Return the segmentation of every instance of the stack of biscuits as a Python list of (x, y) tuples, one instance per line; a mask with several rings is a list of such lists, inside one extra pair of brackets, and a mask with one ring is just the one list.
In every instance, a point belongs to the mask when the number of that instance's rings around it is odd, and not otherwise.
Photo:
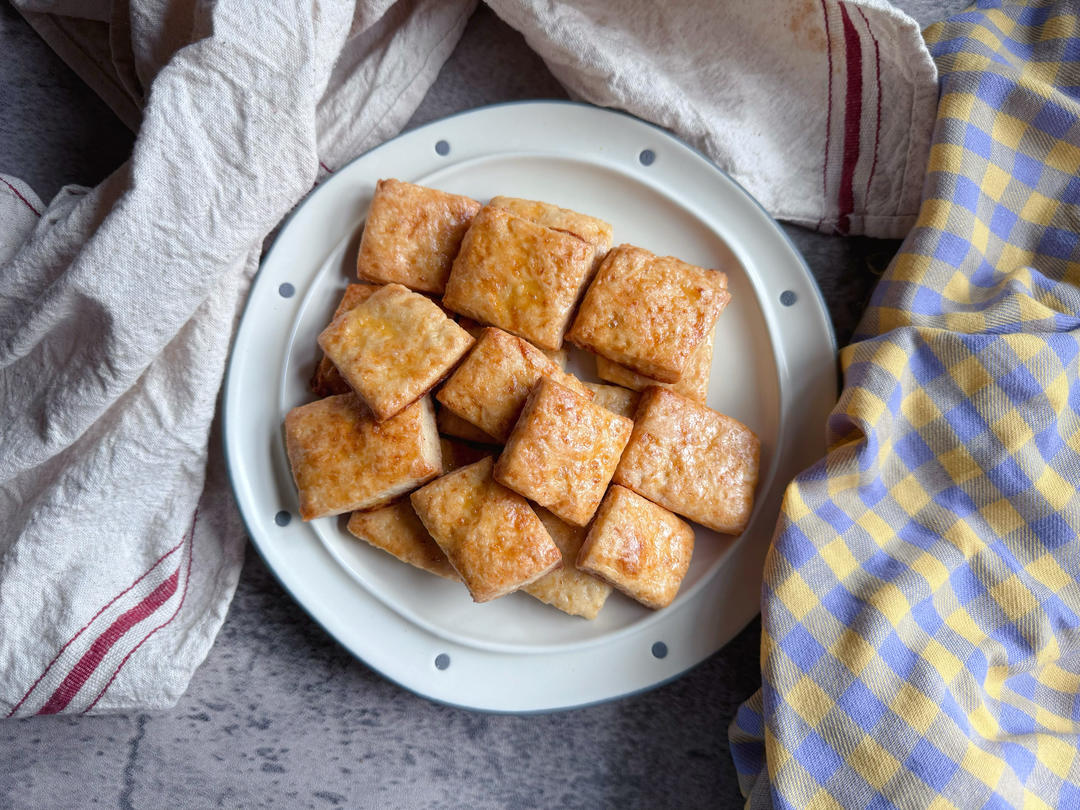
[[(721, 533), (739, 534), (750, 519), (759, 469), (760, 441), (745, 425), (706, 406), (715, 323), (730, 300), (726, 274), (625, 244), (613, 248), (612, 226), (602, 220), (540, 202), (498, 196), (487, 203), (389, 178), (378, 182), (365, 225), (357, 261), (358, 284), (351, 284), (317, 342), (323, 353), (311, 382), (318, 400), (293, 409), (285, 418), (286, 445), (304, 521), (352, 512), (346, 526), (353, 535), (413, 566), (463, 583), (475, 601), (484, 602), (521, 590), (572, 615), (595, 618), (614, 587), (651, 609), (666, 607), (674, 599), (690, 564), (695, 534), (685, 518)], [(593, 354), (600, 384), (583, 381), (565, 370), (567, 343)]]

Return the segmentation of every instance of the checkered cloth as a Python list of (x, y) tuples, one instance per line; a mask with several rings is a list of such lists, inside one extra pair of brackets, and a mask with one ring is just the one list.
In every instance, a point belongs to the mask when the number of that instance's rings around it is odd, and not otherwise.
[(740, 709), (730, 731), (733, 755), (749, 805), (784, 807), (1080, 807), (1080, 495), (1080, 24), (1080, 3), (982, 3), (925, 33), (940, 72), (941, 96), (922, 207), (915, 227), (878, 287), (853, 343), (841, 353), (846, 386), (828, 425), (828, 456), (790, 485), (766, 568), (762, 607), (762, 689)]

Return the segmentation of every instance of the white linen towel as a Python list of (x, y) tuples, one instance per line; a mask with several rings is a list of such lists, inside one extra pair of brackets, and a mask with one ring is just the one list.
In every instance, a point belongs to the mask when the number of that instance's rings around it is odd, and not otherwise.
[[(46, 207), (18, 178), (0, 177), (0, 708), (0, 716), (161, 708), (174, 704), (207, 652), (223, 620), (238, 577), (244, 538), (212, 432), (216, 400), (237, 315), (266, 236), (320, 176), (396, 133), (415, 109), (459, 38), (476, 0), (374, 0), (268, 4), (155, 0), (15, 0), (27, 19), (139, 134), (130, 161), (94, 190), (67, 187)], [(828, 231), (900, 237), (915, 218), (936, 100), (935, 72), (915, 22), (880, 0), (774, 0), (730, 4), (584, 0), (564, 5), (528, 0), (490, 0), (495, 11), (523, 34), (572, 93), (593, 103), (618, 107), (668, 127), (710, 155), (779, 217)]]

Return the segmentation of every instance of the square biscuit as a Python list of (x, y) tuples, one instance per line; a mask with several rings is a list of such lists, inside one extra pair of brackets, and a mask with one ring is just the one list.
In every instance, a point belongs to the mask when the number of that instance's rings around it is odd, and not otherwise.
[(594, 254), (593, 246), (572, 234), (548, 228), (489, 205), (478, 213), (465, 237), (447, 282), (444, 303), (451, 310), (525, 338), (542, 349), (559, 350), (573, 310), (590, 275)]
[[(319, 398), (338, 394), (348, 393), (352, 390), (342, 377), (330, 360), (323, 353), (310, 382), (310, 388)], [(368, 284), (349, 284), (344, 293), (332, 317), (331, 322), (345, 312), (350, 310), (366, 299), (379, 288)]]
[(489, 445), (498, 444), (497, 440), (476, 426), (445, 407), (440, 407), (437, 414), (437, 426), (440, 434), (476, 443)]
[(474, 343), (474, 339), (451, 319), (432, 301), (397, 284), (390, 284), (380, 288), (363, 302), (336, 318), (318, 337), (319, 344), (349, 385), (364, 401), (379, 420), (388, 419), (428, 392), (446, 375)]
[(553, 229), (566, 231), (575, 235), (594, 246), (597, 261), (601, 260), (611, 248), (613, 243), (613, 227), (603, 220), (543, 202), (503, 196), (496, 196), (490, 200), (489, 206), (506, 210), (516, 215)]
[(545, 507), (562, 519), (575, 525), (585, 525), (592, 517), (604, 494), (631, 433), (633, 422), (591, 402), (589, 398), (556, 382), (550, 377), (543, 377), (532, 390), (495, 468), (495, 477), (499, 482)]
[(692, 527), (667, 510), (621, 486), (612, 485), (599, 509), (576, 561), (579, 568), (604, 580), (632, 598), (652, 609), (664, 608), (673, 601), (689, 567), (694, 547), (694, 532)]
[(354, 393), (333, 396), (294, 408), (287, 415), (284, 422), (287, 455), (299, 494), (299, 513), (304, 520), (375, 507), (419, 486), (442, 472), (442, 462), (432, 403), (426, 396), (389, 420), (378, 422)]
[(662, 383), (640, 375), (601, 356), (596, 355), (596, 373), (599, 378), (639, 392), (650, 385), (666, 388), (705, 405), (707, 399), (713, 355), (714, 336), (711, 330), (706, 340), (694, 351), (679, 381), (674, 383)]
[(593, 402), (623, 417), (633, 419), (640, 396), (639, 392), (615, 385), (607, 385), (591, 383), (583, 383), (594, 394)]
[(566, 523), (544, 508), (538, 506), (535, 511), (561, 553), (563, 566), (521, 589), (527, 594), (566, 613), (589, 619), (595, 619), (613, 588), (607, 583), (577, 569), (576, 560), (586, 536), (586, 529)]
[(415, 513), (408, 498), (371, 511), (355, 512), (348, 519), (347, 530), (354, 536), (410, 565), (448, 579), (461, 580), (438, 545), (429, 534)]
[(537, 580), (562, 565), (562, 556), (538, 517), (525, 499), (497, 483), (492, 477), (492, 459), (488, 457), (439, 478), (411, 494), (410, 500), (418, 516), (460, 576), (476, 602), (484, 602), (503, 596)]
[(659, 257), (644, 249), (628, 245), (620, 245), (609, 252), (586, 293), (567, 339), (579, 346), (652, 379), (669, 383), (679, 381), (693, 354), (713, 330), (718, 318), (730, 299), (725, 273), (695, 266), (672, 257)]
[(417, 291), (442, 294), (454, 259), (471, 221), (481, 207), (478, 202), (469, 198), (393, 179), (382, 179), (377, 184), (361, 238), (357, 262), (358, 278), (381, 284), (398, 283)]
[(548, 376), (590, 398), (592, 394), (574, 377), (564, 372), (541, 351), (522, 339), (496, 328), (489, 327), (484, 330), (475, 347), (436, 394), (437, 399), (444, 407), (470, 422), (501, 442), (505, 443), (531, 389), (541, 377)]
[(666, 508), (720, 533), (737, 534), (743, 530), (752, 512), (760, 462), (760, 443), (758, 437), (746, 426), (734, 419), (668, 390), (652, 387), (644, 392), (636, 414), (633, 433), (614, 476), (614, 482), (630, 489)]

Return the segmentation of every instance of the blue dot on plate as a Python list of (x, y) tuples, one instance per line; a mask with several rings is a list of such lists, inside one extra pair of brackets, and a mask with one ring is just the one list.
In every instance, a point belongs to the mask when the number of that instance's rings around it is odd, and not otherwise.
[(650, 149), (642, 150), (639, 155), (639, 160), (642, 165), (649, 166), (655, 162), (656, 156), (655, 152)]
[(780, 294), (780, 301), (782, 305), (791, 307), (797, 300), (797, 296), (795, 292), (790, 290), (786, 290)]
[(279, 294), (284, 298), (291, 298), (295, 293), (295, 287), (290, 283), (286, 282), (279, 285)]
[(276, 513), (274, 521), (277, 525), (283, 527), (289, 524), (291, 520), (291, 514), (287, 511), (283, 510)]
[(439, 140), (435, 145), (435, 150), (438, 155), (442, 156), (446, 156), (450, 151), (450, 147), (449, 143), (445, 140)]
[(651, 651), (653, 656), (658, 659), (665, 658), (668, 653), (668, 646), (663, 642), (658, 641), (652, 645)]
[(446, 670), (450, 665), (450, 656), (444, 653), (440, 653), (436, 657), (434, 662), (435, 666), (438, 670)]

